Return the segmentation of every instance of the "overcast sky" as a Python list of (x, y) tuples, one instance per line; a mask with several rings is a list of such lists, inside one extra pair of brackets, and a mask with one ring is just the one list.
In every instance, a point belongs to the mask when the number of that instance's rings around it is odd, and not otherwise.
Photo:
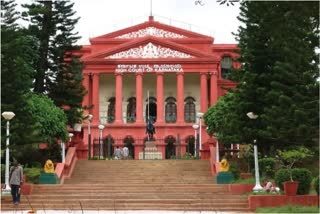
[[(234, 6), (223, 4), (222, 5), (216, 0), (200, 0), (204, 5), (196, 4), (197, 0), (152, 0), (152, 13), (156, 21), (193, 31), (199, 33), (214, 37), (216, 43), (236, 43), (232, 32), (236, 32), (240, 23), (237, 19), (239, 12), (239, 2), (235, 2)], [(89, 38), (95, 37), (138, 24), (145, 22), (150, 14), (151, 8), (150, 4), (151, 0), (72, 0), (75, 4), (74, 9), (80, 18), (76, 28), (82, 38), (77, 42), (82, 45), (89, 44)], [(35, 0), (17, 0), (18, 3), (30, 3)]]
[[(156, 21), (168, 24), (186, 29), (193, 31), (215, 37), (215, 43), (236, 43), (234, 36), (230, 33), (236, 32), (240, 23), (237, 19), (239, 12), (239, 3), (235, 2), (233, 6), (221, 5), (215, 0), (202, 0), (204, 6), (196, 5), (194, 0), (152, 0), (152, 13)], [(105, 34), (137, 24), (147, 21), (150, 14), (150, 0), (74, 0), (75, 4), (74, 9), (81, 18), (77, 26), (77, 29), (82, 38), (79, 42), (81, 44), (89, 44), (89, 38)]]

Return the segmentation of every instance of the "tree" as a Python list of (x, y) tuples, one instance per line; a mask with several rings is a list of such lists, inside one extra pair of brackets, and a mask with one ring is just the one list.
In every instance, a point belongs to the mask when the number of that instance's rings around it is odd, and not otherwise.
[[(25, 114), (22, 109), (25, 103), (25, 99), (24, 95), (30, 92), (35, 71), (33, 67), (33, 62), (37, 60), (38, 57), (35, 44), (37, 43), (37, 40), (26, 32), (26, 30), (17, 24), (17, 20), (20, 18), (20, 14), (15, 10), (16, 4), (12, 1), (1, 1), (1, 80), (1, 111), (11, 111), (15, 113), (15, 117), (11, 122), (11, 139), (14, 144), (19, 145), (37, 140), (37, 134), (30, 122), (31, 120), (30, 115)], [(5, 120), (2, 120), (2, 135), (5, 136)], [(2, 138), (2, 146), (6, 138)]]
[(31, 34), (38, 38), (38, 44), (37, 49), (39, 53), (39, 57), (37, 61), (33, 62), (37, 72), (35, 76), (34, 91), (38, 93), (45, 93), (47, 85), (51, 80), (48, 74), (49, 72), (50, 64), (49, 55), (50, 57), (49, 48), (50, 44), (55, 31), (54, 25), (52, 19), (53, 15), (52, 14), (52, 1), (37, 1), (37, 3), (33, 3), (28, 5), (26, 4), (22, 6), (28, 9), (28, 11), (23, 13), (24, 19), (29, 21), (29, 30)]
[(29, 5), (25, 5), (29, 10), (27, 15), (29, 15), (33, 24), (30, 28), (31, 31), (35, 32), (38, 38), (41, 39), (39, 50), (41, 57), (37, 65), (37, 72), (35, 84), (35, 91), (41, 93), (46, 93), (49, 97), (53, 99), (55, 104), (60, 107), (65, 106), (69, 106), (65, 111), (68, 117), (68, 124), (73, 125), (72, 120), (74, 110), (81, 108), (83, 98), (86, 93), (86, 91), (82, 83), (83, 78), (82, 75), (83, 64), (79, 60), (79, 55), (74, 52), (81, 48), (75, 44), (80, 37), (73, 31), (79, 19), (80, 18), (74, 18), (75, 13), (73, 10), (74, 3), (70, 3), (70, 1), (55, 1), (41, 2), (40, 2)]
[[(319, 97), (318, 66), (318, 58), (315, 52), (319, 39), (319, 6), (317, 2), (260, 2), (246, 1), (241, 3), (241, 12), (238, 18), (245, 24), (239, 27), (237, 38), (239, 42), (240, 54), (239, 60), (242, 64), (241, 68), (232, 72), (231, 78), (239, 83), (232, 96), (225, 100), (222, 104), (228, 108), (221, 108), (221, 104), (212, 107), (209, 111), (220, 113), (218, 118), (207, 117), (206, 124), (213, 127), (220, 121), (219, 126), (224, 127), (214, 129), (218, 136), (230, 135), (226, 140), (233, 139), (238, 143), (251, 142), (255, 138), (262, 149), (266, 154), (270, 147), (284, 148), (291, 144), (309, 146), (314, 145), (318, 136), (318, 103)], [(259, 115), (257, 120), (251, 120), (245, 116), (248, 111)], [(221, 120), (225, 115), (227, 120)]]
[(58, 140), (66, 141), (68, 138), (68, 133), (66, 127), (67, 120), (63, 110), (55, 106), (55, 105), (51, 99), (44, 95), (40, 95), (32, 93), (26, 94), (26, 104), (23, 109), (24, 113), (32, 116), (31, 124), (35, 124), (35, 128), (39, 133), (43, 142), (54, 143)]

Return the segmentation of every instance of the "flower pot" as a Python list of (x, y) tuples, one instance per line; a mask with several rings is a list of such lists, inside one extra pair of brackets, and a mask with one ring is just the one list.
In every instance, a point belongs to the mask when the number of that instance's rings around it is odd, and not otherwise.
[(285, 181), (287, 182), (283, 182), (284, 190), (285, 194), (288, 196), (295, 196), (297, 192), (298, 188), (299, 182), (295, 181)]
[(81, 132), (82, 124), (80, 123), (75, 123), (73, 126), (74, 131), (76, 131)]

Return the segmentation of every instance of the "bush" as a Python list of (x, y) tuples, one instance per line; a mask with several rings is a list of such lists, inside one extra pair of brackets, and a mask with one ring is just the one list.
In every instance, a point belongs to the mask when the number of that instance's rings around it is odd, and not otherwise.
[(319, 194), (319, 175), (315, 180), (313, 186), (314, 184), (314, 188), (317, 193), (318, 196)]
[(41, 168), (24, 168), (24, 174), (25, 174), (27, 178), (27, 182), (30, 183), (32, 183), (37, 184), (39, 181), (39, 177), (41, 172)]
[[(299, 185), (297, 193), (299, 195), (308, 194), (310, 190), (310, 186), (312, 177), (311, 178), (311, 173), (309, 170), (302, 168), (294, 168), (296, 169), (292, 169), (292, 177), (294, 181), (298, 181), (299, 183)], [(275, 182), (278, 187), (283, 191), (284, 190), (283, 185), (282, 183), (286, 181), (290, 181), (290, 174), (288, 169), (281, 169), (277, 171), (275, 175)]]
[(229, 171), (233, 174), (234, 178), (235, 179), (239, 179), (240, 175), (240, 169), (239, 171), (238, 163), (234, 161), (230, 161), (229, 164), (230, 164), (230, 168)]
[(273, 178), (275, 173), (274, 171), (275, 167), (275, 164), (276, 162), (274, 158), (268, 157), (270, 158), (263, 158), (259, 160), (259, 164), (260, 172), (263, 177), (266, 177)]
[(276, 186), (278, 186), (283, 192), (284, 188), (282, 183), (286, 181), (290, 181), (290, 174), (288, 169), (282, 169), (278, 170), (275, 174), (275, 180)]
[(292, 177), (294, 181), (298, 181), (299, 183), (298, 190), (297, 194), (300, 195), (304, 195), (309, 193), (310, 189), (310, 187), (312, 179), (311, 173), (308, 169), (302, 168), (296, 168), (292, 170)]

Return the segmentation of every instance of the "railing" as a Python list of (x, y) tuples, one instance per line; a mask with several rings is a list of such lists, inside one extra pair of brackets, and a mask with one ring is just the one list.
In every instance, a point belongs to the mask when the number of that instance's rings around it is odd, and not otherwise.
[[(99, 141), (99, 139), (93, 139), (93, 159), (112, 159), (114, 155), (114, 151), (116, 146), (122, 147), (124, 145), (128, 146), (130, 156), (137, 159), (136, 155), (139, 155), (139, 152), (150, 152), (145, 150), (145, 143), (148, 139), (146, 138), (148, 137), (135, 139), (129, 138), (111, 138), (109, 136)], [(199, 152), (196, 153), (198, 157), (193, 157), (194, 153), (194, 142), (188, 147), (188, 143), (191, 140), (186, 138), (182, 139), (176, 135), (176, 137), (167, 139), (160, 138), (154, 139), (150, 139), (150, 141), (154, 141), (158, 150), (154, 152), (163, 152), (161, 153), (167, 157), (164, 159), (181, 159), (186, 158), (191, 159), (195, 159), (200, 156), (198, 156)], [(196, 146), (197, 150), (199, 150), (199, 146)]]
[(65, 163), (58, 163), (56, 167), (55, 172), (60, 181), (61, 184), (63, 184), (65, 179), (68, 178), (70, 178), (75, 166), (77, 160), (76, 153), (76, 148), (74, 147), (69, 147), (68, 150), (65, 161)]
[(216, 162), (216, 154), (215, 147), (212, 145), (209, 146), (210, 154), (210, 165), (211, 175), (214, 176), (218, 173), (220, 169), (220, 165), (219, 162)]

